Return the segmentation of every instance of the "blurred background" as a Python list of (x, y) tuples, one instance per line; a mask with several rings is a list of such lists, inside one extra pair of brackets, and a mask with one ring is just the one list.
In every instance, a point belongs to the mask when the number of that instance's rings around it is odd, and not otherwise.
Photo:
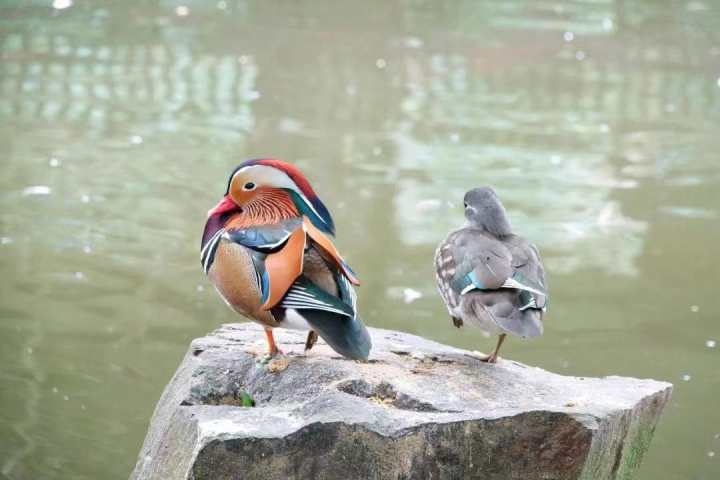
[(720, 233), (720, 2), (714, 0), (434, 1), (333, 2), (0, 0), (0, 424), (0, 479), (124, 479), (131, 472), (155, 404), (192, 339), (239, 318), (223, 305), (200, 271), (199, 244), (207, 210), (221, 197), (230, 169), (244, 159), (271, 155), (299, 164), (332, 211), (338, 226), (338, 245), (364, 282), (359, 292), (361, 313), (370, 326), (404, 330), (460, 347), (489, 351), (495, 343), (476, 330), (455, 330), (436, 293), (432, 259), (436, 243), (462, 221), (462, 195), (469, 187), (492, 184), (504, 200), (516, 229), (538, 244), (549, 272), (552, 300), (544, 337), (534, 341), (510, 340), (503, 356), (568, 375), (650, 377), (675, 383), (675, 391), (639, 475), (639, 479), (720, 479), (720, 333), (718, 297)]

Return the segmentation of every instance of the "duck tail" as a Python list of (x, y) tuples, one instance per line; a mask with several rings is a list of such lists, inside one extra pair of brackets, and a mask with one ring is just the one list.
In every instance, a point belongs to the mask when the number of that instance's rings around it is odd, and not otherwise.
[(291, 287), (281, 302), (279, 306), (287, 310), (291, 310), (304, 319), (311, 328), (336, 352), (348, 358), (356, 360), (367, 360), (372, 346), (371, 337), (366, 327), (357, 315), (353, 299), (348, 296), (347, 303), (341, 299), (324, 291), (302, 274)]

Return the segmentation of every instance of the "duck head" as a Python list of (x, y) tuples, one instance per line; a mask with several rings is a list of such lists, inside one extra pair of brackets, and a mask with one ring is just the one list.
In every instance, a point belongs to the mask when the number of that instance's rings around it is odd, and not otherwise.
[(465, 217), (470, 225), (480, 228), (494, 236), (501, 237), (512, 234), (512, 229), (504, 207), (499, 198), (492, 188), (488, 187), (479, 187), (471, 190), (466, 193), (464, 197)]
[(247, 161), (235, 168), (229, 177), (225, 194), (216, 206), (209, 210), (208, 219), (203, 237), (203, 243), (218, 230), (242, 213), (244, 222), (250, 225), (259, 225), (276, 223), (286, 219), (305, 216), (320, 230), (331, 235), (334, 235), (334, 223), (328, 210), (315, 193), (307, 179), (297, 167), (277, 159), (258, 159)]

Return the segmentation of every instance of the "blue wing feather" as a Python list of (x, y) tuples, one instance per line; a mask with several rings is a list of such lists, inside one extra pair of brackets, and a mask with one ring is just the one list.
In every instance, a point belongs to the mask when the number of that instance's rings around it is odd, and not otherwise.
[(225, 232), (224, 238), (233, 242), (255, 250), (270, 251), (280, 248), (292, 233), (302, 226), (302, 220), (295, 218), (283, 222), (279, 224), (244, 228), (242, 229), (233, 229)]

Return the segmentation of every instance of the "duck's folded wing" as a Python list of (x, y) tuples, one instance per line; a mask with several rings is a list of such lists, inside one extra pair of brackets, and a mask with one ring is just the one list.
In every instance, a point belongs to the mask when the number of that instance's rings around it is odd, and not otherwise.
[(460, 295), (474, 289), (491, 290), (501, 288), (505, 282), (512, 274), (512, 256), (506, 247), (498, 241), (476, 232), (459, 231), (456, 235), (448, 239), (448, 247), (441, 251), (439, 275), (448, 278), (450, 287)]
[(341, 256), (331, 240), (316, 227), (312, 223), (307, 217), (303, 217), (303, 227), (309, 236), (322, 250), (326, 252), (341, 271), (353, 285), (359, 285), (360, 283), (354, 272)]
[(453, 290), (461, 295), (473, 290), (515, 289), (525, 293), (520, 295), (527, 300), (524, 308), (543, 308), (548, 293), (544, 283), (544, 272), (538, 256), (528, 243), (520, 239), (506, 244), (481, 233), (470, 231), (460, 231), (452, 240), (446, 254), (452, 258), (445, 263), (451, 267), (450, 284)]
[(369, 333), (357, 315), (355, 308), (354, 294), (345, 289), (352, 287), (342, 274), (338, 273), (338, 285), (341, 297), (334, 296), (322, 289), (303, 275), (296, 280), (278, 306), (286, 309), (286, 314), (296, 314), (302, 317), (328, 344), (332, 349), (344, 356), (352, 359), (367, 360), (371, 347), (371, 341)]
[(262, 292), (262, 309), (269, 310), (277, 305), (303, 271), (305, 250), (309, 245), (309, 239), (323, 251), (333, 262), (346, 280), (355, 285), (359, 283), (353, 271), (341, 256), (331, 241), (305, 217), (301, 219), (291, 219), (276, 225), (271, 225), (229, 230), (225, 232), (223, 238), (242, 245), (257, 253), (253, 258)]
[(279, 306), (287, 309), (304, 310), (321, 310), (341, 315), (348, 318), (355, 318), (355, 312), (351, 305), (343, 301), (339, 298), (328, 293), (319, 287), (303, 275), (298, 277), (288, 290), (285, 296), (279, 304)]
[(513, 257), (513, 275), (504, 284), (504, 288), (513, 288), (521, 290), (522, 310), (533, 308), (544, 310), (547, 308), (548, 290), (544, 268), (537, 248), (529, 242), (517, 236), (509, 246)]

